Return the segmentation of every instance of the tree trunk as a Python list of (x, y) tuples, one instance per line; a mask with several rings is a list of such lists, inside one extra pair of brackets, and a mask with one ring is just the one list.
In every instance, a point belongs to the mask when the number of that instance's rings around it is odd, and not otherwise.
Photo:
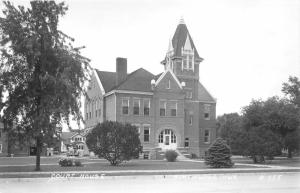
[(292, 158), (292, 152), (290, 148), (288, 148), (288, 158)]
[(36, 139), (36, 166), (35, 171), (40, 171), (40, 160), (41, 146), (41, 140), (39, 135)]
[(253, 157), (252, 155), (253, 163), (257, 163), (257, 158), (255, 155)]

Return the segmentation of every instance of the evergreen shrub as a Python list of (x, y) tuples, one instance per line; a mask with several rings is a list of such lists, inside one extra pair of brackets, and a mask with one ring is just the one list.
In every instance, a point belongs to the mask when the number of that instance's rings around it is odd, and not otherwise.
[(230, 148), (226, 143), (226, 141), (221, 138), (217, 138), (215, 142), (208, 148), (207, 154), (205, 157), (205, 164), (210, 166), (214, 168), (229, 168), (233, 166), (234, 164), (231, 159), (231, 152)]

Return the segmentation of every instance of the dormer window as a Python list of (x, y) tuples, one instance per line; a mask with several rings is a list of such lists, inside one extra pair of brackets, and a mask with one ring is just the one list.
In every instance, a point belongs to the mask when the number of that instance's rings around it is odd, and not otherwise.
[(183, 69), (188, 70), (194, 70), (194, 56), (193, 52), (188, 52), (184, 50), (182, 50), (183, 52), (182, 57), (183, 57), (182, 61)]
[(192, 48), (189, 36), (187, 36), (185, 44), (182, 48), (182, 69), (189, 70), (194, 70), (194, 49)]

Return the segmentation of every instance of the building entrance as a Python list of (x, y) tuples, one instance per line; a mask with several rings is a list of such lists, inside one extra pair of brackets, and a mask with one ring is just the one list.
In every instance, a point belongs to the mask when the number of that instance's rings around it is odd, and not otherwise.
[(158, 143), (160, 148), (164, 149), (162, 150), (172, 149), (176, 149), (177, 147), (177, 141), (175, 133), (174, 134), (173, 130), (169, 129), (166, 129), (162, 131), (161, 132), (159, 135)]

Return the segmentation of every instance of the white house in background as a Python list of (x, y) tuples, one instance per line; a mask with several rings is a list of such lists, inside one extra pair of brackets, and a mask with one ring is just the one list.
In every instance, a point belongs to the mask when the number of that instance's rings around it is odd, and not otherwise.
[(61, 139), (61, 152), (65, 152), (70, 154), (72, 155), (77, 154), (80, 156), (89, 155), (89, 151), (85, 142), (86, 142), (86, 134), (88, 133), (77, 132), (62, 132)]

